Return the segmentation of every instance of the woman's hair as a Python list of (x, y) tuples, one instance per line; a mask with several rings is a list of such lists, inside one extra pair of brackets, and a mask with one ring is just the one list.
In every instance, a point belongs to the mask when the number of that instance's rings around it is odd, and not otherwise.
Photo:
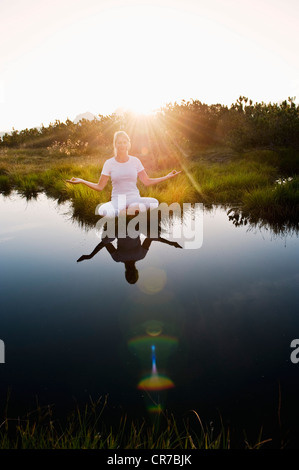
[(114, 151), (116, 154), (116, 149), (115, 145), (118, 138), (118, 137), (122, 136), (126, 138), (128, 141), (129, 145), (129, 149), (130, 149), (130, 145), (131, 145), (130, 139), (128, 135), (125, 131), (117, 131), (117, 133), (116, 131), (114, 135), (113, 142)]
[(134, 284), (138, 281), (139, 275), (137, 268), (135, 266), (135, 262), (133, 261), (129, 261), (125, 262), (125, 277), (128, 283), (133, 284)]

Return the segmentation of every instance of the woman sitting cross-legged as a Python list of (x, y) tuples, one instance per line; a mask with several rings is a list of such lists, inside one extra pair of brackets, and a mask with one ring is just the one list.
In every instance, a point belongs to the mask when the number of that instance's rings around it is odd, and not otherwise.
[(156, 199), (151, 197), (141, 197), (137, 185), (137, 177), (146, 186), (153, 185), (165, 181), (178, 175), (181, 171), (174, 170), (165, 176), (157, 178), (150, 178), (147, 174), (140, 160), (136, 157), (129, 155), (130, 143), (130, 137), (123, 131), (119, 131), (115, 133), (113, 142), (115, 156), (105, 161), (98, 183), (94, 183), (78, 178), (72, 178), (66, 181), (73, 184), (83, 184), (94, 190), (99, 191), (103, 190), (111, 177), (112, 189), (111, 201), (105, 203), (100, 206), (98, 214), (102, 216), (114, 217), (124, 213), (129, 215), (133, 215), (138, 211), (142, 211), (157, 208), (160, 202)]

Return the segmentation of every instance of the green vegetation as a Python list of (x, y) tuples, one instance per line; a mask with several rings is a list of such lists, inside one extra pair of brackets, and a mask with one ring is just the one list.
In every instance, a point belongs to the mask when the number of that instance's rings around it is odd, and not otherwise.
[(129, 113), (122, 115), (113, 114), (109, 116), (100, 115), (92, 121), (82, 120), (76, 124), (68, 119), (64, 124), (58, 120), (46, 127), (27, 129), (19, 131), (15, 130), (4, 135), (0, 144), (3, 148), (47, 148), (52, 152), (67, 153), (71, 149), (86, 153), (111, 144), (114, 132), (121, 128), (126, 129), (131, 137), (133, 145), (133, 154), (141, 153), (142, 148), (150, 149), (155, 155), (168, 153), (168, 139), (176, 138), (179, 143), (185, 142), (191, 145), (220, 145), (229, 146), (239, 150), (264, 146), (287, 147), (299, 146), (299, 106), (295, 104), (294, 99), (290, 97), (279, 104), (275, 103), (254, 103), (246, 97), (241, 96), (229, 107), (220, 104), (208, 105), (196, 100), (165, 105), (160, 111), (149, 117), (137, 117)]
[[(210, 150), (202, 150), (194, 157), (177, 159), (177, 153), (164, 172), (170, 171), (174, 166), (183, 170), (182, 174), (174, 179), (158, 185), (145, 188), (140, 184), (140, 194), (155, 197), (161, 202), (171, 203), (175, 201), (180, 203), (189, 202), (202, 202), (206, 204), (220, 204), (228, 206), (241, 206), (244, 214), (254, 219), (263, 219), (271, 223), (277, 220), (283, 223), (296, 223), (299, 199), (298, 176), (290, 171), (286, 172), (277, 167), (281, 155), (289, 155), (286, 149), (271, 151), (256, 150), (245, 154), (236, 152), (232, 154), (228, 148)], [(96, 192), (82, 185), (65, 184), (65, 180), (75, 176), (94, 182), (98, 180), (103, 163), (107, 155), (67, 156), (40, 155), (40, 151), (24, 154), (23, 150), (8, 150), (0, 155), (0, 191), (7, 196), (14, 189), (27, 198), (36, 197), (40, 191), (59, 201), (71, 200), (74, 216), (84, 224), (94, 224), (98, 219), (94, 212), (97, 205), (110, 199), (111, 187), (110, 183), (103, 192)], [(153, 177), (161, 175), (161, 171), (156, 167), (157, 163), (153, 159), (150, 163), (151, 169), (147, 172)], [(141, 158), (147, 168), (146, 157)]]
[(267, 448), (271, 442), (271, 438), (263, 438), (261, 430), (253, 441), (249, 441), (243, 430), (243, 437), (234, 443), (229, 428), (225, 429), (221, 421), (217, 430), (210, 424), (205, 427), (196, 411), (190, 411), (185, 419), (179, 420), (172, 415), (169, 416), (164, 412), (159, 415), (155, 415), (153, 420), (143, 419), (137, 422), (131, 421), (126, 416), (122, 416), (117, 423), (106, 426), (103, 415), (107, 404), (107, 399), (102, 405), (101, 400), (92, 401), (81, 409), (78, 405), (70, 415), (61, 422), (55, 418), (52, 407), (39, 407), (33, 412), (28, 413), (25, 417), (12, 419), (6, 417), (1, 424), (0, 433), (0, 449), (138, 449), (230, 449), (234, 448), (251, 449)]
[(85, 186), (65, 184), (65, 180), (75, 176), (94, 182), (98, 181), (103, 162), (113, 154), (112, 141), (114, 132), (121, 128), (126, 129), (132, 138), (131, 153), (139, 157), (151, 178), (167, 173), (174, 168), (183, 170), (181, 175), (162, 184), (145, 188), (140, 184), (141, 194), (155, 197), (161, 202), (220, 204), (232, 207), (238, 206), (242, 216), (253, 221), (260, 219), (271, 224), (277, 221), (283, 224), (294, 226), (298, 209), (299, 127), (299, 108), (291, 98), (280, 104), (253, 103), (242, 96), (230, 108), (220, 105), (207, 106), (198, 101), (184, 102), (166, 106), (153, 116), (138, 117), (128, 114), (122, 116), (112, 115), (90, 121), (82, 120), (77, 125), (68, 120), (64, 123), (57, 121), (46, 128), (26, 130), (5, 135), (0, 143), (0, 191), (7, 195), (14, 189), (27, 198), (34, 197), (42, 191), (59, 201), (71, 200), (75, 218), (87, 224), (97, 221), (94, 211), (99, 203), (109, 200), (111, 189), (110, 185), (98, 194)]

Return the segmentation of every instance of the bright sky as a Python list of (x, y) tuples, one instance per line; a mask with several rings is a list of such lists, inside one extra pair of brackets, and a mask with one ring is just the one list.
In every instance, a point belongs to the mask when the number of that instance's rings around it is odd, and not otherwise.
[(45, 125), (58, 119), (62, 121), (88, 111), (93, 113), (107, 115), (122, 107), (143, 112), (158, 108), (168, 102), (196, 99), (208, 104), (219, 103), (230, 105), (242, 94), (255, 101), (277, 102), (290, 96), (299, 98), (299, 37), (298, 32), (299, 4), (297, 0), (0, 0), (0, 131)]

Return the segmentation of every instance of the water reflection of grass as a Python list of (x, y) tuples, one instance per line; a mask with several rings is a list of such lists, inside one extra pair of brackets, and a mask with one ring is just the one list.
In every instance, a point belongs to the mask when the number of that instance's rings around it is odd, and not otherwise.
[[(0, 449), (137, 449), (174, 449), (178, 450), (195, 449), (233, 449), (232, 438), (229, 428), (225, 429), (221, 422), (217, 431), (211, 423), (205, 427), (196, 412), (191, 411), (186, 421), (180, 423), (173, 415), (169, 416), (165, 413), (160, 414), (154, 423), (144, 419), (140, 422), (130, 421), (127, 416), (122, 416), (116, 424), (108, 425), (104, 423), (103, 413), (108, 402), (101, 404), (101, 400), (96, 402), (92, 401), (82, 409), (78, 407), (69, 416), (61, 421), (55, 418), (51, 407), (40, 408), (29, 413), (24, 418), (10, 419), (6, 417), (1, 423), (0, 436)], [(263, 439), (260, 433), (254, 441), (250, 443), (247, 437), (240, 437), (235, 448), (252, 449), (257, 449), (270, 443), (272, 439)]]
[[(237, 154), (221, 160), (221, 151), (217, 149), (217, 158), (213, 158), (213, 154), (199, 155), (197, 157), (176, 159), (176, 168), (180, 164), (184, 172), (176, 178), (159, 185), (145, 188), (140, 185), (141, 194), (156, 197), (159, 201), (168, 203), (201, 202), (208, 204), (225, 204), (240, 203), (249, 214), (261, 217), (287, 219), (293, 218), (298, 208), (298, 178), (296, 174), (298, 155), (293, 152), (282, 151), (280, 159), (278, 152), (257, 150), (242, 154)], [(82, 185), (75, 186), (66, 184), (65, 180), (73, 176), (96, 182), (98, 180), (103, 163), (107, 156), (88, 155), (76, 156), (49, 155), (45, 149), (31, 153), (27, 150), (8, 150), (0, 154), (0, 191), (4, 194), (9, 194), (13, 189), (28, 198), (34, 197), (41, 191), (59, 200), (70, 200), (74, 210), (74, 215), (82, 220), (94, 221), (94, 210), (98, 204), (110, 199), (111, 185), (99, 194)], [(152, 177), (161, 176), (161, 169), (155, 166), (155, 162), (149, 162), (151, 168), (149, 172)], [(292, 176), (292, 180), (280, 185), (276, 182), (280, 178)], [(163, 174), (173, 169), (173, 162), (168, 160), (168, 167), (163, 168)]]

